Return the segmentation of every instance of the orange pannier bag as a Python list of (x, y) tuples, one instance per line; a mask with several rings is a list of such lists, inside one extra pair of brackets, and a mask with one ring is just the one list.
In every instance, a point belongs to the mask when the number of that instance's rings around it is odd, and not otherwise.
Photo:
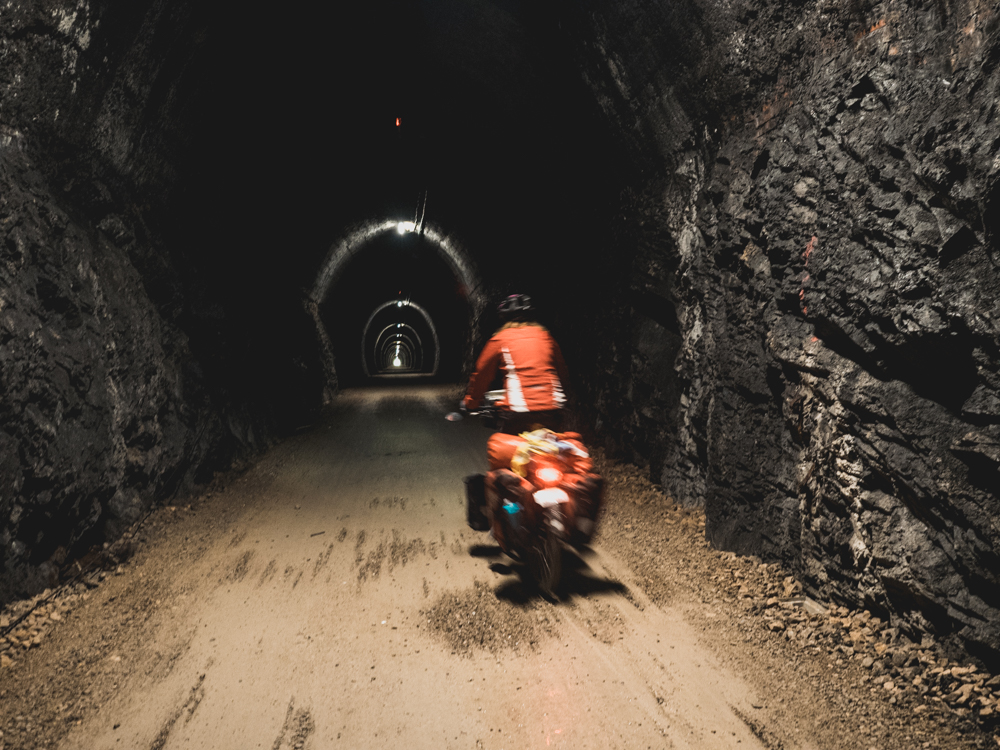
[[(503, 468), (511, 469), (511, 462), (519, 446), (527, 441), (519, 435), (512, 435), (501, 433), (495, 433), (488, 439), (488, 454), (490, 470), (495, 470)], [(556, 433), (556, 439), (561, 442), (570, 443), (583, 454), (587, 454), (587, 450), (581, 441), (579, 433), (570, 432), (566, 433)], [(576, 472), (583, 474), (591, 471), (594, 466), (589, 456), (585, 457), (572, 455), (568, 456)]]
[(517, 449), (525, 440), (519, 436), (500, 433), (495, 433), (488, 439), (488, 454), (490, 470), (495, 470), (503, 468), (509, 469), (514, 455)]

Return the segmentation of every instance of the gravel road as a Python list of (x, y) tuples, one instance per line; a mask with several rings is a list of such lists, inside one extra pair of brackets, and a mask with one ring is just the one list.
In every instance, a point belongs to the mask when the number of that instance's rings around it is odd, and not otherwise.
[(597, 457), (609, 480), (609, 510), (593, 550), (565, 555), (565, 592), (554, 604), (536, 596), (486, 534), (469, 531), (464, 522), (463, 475), (484, 470), (487, 430), (473, 421), (449, 423), (442, 418), (456, 399), (453, 387), (346, 391), (321, 423), (278, 445), (246, 471), (220, 478), (190, 505), (161, 508), (141, 527), (134, 556), (61, 609), (43, 642), (18, 652), (1, 674), (0, 748), (130, 749), (287, 748), (768, 748), (967, 747), (982, 743), (984, 735), (962, 734), (950, 723), (926, 716), (924, 729), (903, 705), (888, 705), (853, 661), (797, 651), (771, 625), (776, 620), (743, 604), (773, 583), (754, 562), (745, 563), (706, 548), (699, 514), (674, 505), (627, 467)]

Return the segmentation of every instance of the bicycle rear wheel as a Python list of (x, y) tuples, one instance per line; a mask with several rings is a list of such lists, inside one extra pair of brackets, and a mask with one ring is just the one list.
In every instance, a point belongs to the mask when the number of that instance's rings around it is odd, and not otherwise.
[(561, 578), (562, 546), (557, 532), (554, 527), (554, 523), (562, 524), (561, 514), (557, 508), (546, 509), (546, 516), (542, 531), (533, 548), (531, 556), (532, 564), (532, 574), (541, 593), (546, 597), (551, 599), (555, 597)]

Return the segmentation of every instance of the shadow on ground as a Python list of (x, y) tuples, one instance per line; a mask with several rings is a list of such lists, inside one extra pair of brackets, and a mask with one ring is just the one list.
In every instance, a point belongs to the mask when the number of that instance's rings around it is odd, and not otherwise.
[[(589, 547), (576, 551), (566, 548), (562, 552), (562, 578), (557, 593), (559, 601), (569, 601), (576, 596), (584, 597), (609, 593), (629, 596), (628, 588), (618, 580), (596, 577), (586, 572), (592, 570), (583, 557), (595, 553)], [(516, 575), (515, 579), (501, 582), (495, 590), (497, 598), (521, 605), (536, 599), (545, 598), (531, 579), (526, 567), (520, 563), (509, 564), (500, 560), (505, 555), (498, 545), (474, 544), (468, 549), (471, 557), (496, 560), (489, 565), (490, 570), (500, 575)]]

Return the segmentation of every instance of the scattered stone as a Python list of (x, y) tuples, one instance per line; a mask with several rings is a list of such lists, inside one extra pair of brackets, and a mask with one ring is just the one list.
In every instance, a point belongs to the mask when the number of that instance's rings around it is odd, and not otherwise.
[(802, 585), (793, 576), (788, 576), (782, 581), (783, 591), (783, 599), (789, 599), (802, 591)]
[(944, 700), (951, 704), (960, 706), (965, 705), (968, 701), (975, 686), (971, 683), (967, 683), (962, 685), (959, 689), (944, 697)]
[(883, 687), (878, 693), (890, 706), (914, 701), (912, 712), (917, 715), (937, 711), (946, 706), (953, 715), (965, 715), (980, 722), (992, 722), (1000, 712), (999, 696), (986, 694), (1000, 688), (1000, 677), (982, 673), (976, 665), (961, 665), (948, 661), (930, 634), (922, 634), (920, 643), (910, 642), (898, 628), (867, 611), (854, 611), (845, 606), (826, 607), (801, 593), (789, 597), (786, 593), (801, 592), (801, 584), (783, 572), (779, 566), (721, 554), (717, 559), (728, 568), (729, 575), (714, 578), (724, 587), (727, 580), (732, 581), (730, 590), (762, 617), (764, 628), (807, 652), (816, 653), (821, 649), (838, 663), (849, 657), (871, 672), (861, 679)]
[(520, 605), (498, 598), (493, 588), (477, 580), (470, 589), (459, 592), (447, 592), (441, 595), (432, 607), (422, 612), (427, 619), (428, 627), (451, 647), (455, 653), (470, 656), (476, 651), (496, 653), (503, 651), (522, 651), (534, 649), (542, 638), (550, 634), (552, 630), (550, 619), (544, 612), (539, 614), (537, 602)]

